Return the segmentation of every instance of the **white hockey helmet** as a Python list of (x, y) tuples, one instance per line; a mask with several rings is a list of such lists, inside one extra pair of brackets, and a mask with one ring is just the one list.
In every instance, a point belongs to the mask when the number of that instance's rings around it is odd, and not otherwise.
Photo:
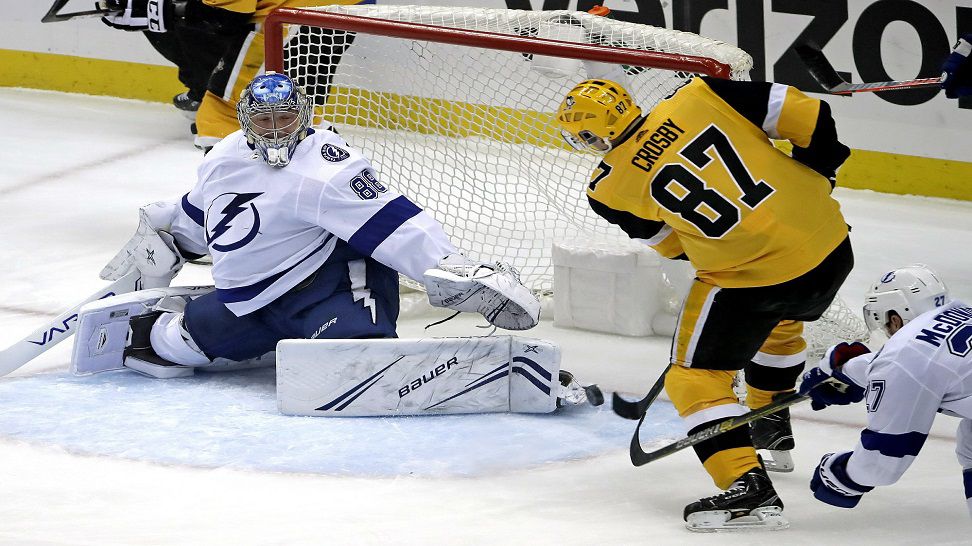
[(865, 295), (864, 316), (868, 329), (872, 331), (880, 329), (889, 336), (889, 312), (894, 311), (905, 324), (918, 315), (945, 304), (950, 300), (948, 289), (935, 272), (923, 264), (914, 264), (909, 266), (893, 270), (885, 274), (869, 288)]

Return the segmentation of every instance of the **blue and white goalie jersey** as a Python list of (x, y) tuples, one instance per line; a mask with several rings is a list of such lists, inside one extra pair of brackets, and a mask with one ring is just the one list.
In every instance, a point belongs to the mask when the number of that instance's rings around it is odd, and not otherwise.
[(855, 357), (843, 366), (844, 373), (857, 384), (865, 387), (868, 424), (847, 464), (847, 472), (851, 479), (862, 485), (877, 486), (895, 483), (907, 469), (924, 444), (937, 412), (972, 420), (972, 307), (957, 300), (916, 317), (896, 332), (880, 351)]
[(229, 135), (213, 148), (199, 168), (197, 185), (183, 197), (172, 222), (172, 232), (180, 246), (188, 252), (213, 255), (212, 272), (219, 300), (238, 317), (262, 308), (304, 280), (329, 260), (350, 260), (370, 257), (420, 282), (424, 271), (437, 265), (440, 259), (456, 251), (439, 223), (408, 199), (379, 180), (370, 162), (334, 132), (317, 129), (298, 145), (288, 166), (273, 169), (252, 152), (241, 130)]

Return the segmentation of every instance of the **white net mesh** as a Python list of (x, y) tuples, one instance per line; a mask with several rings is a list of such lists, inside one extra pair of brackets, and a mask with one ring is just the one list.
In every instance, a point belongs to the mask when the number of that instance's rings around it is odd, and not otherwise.
[[(371, 158), (382, 178), (429, 210), (444, 226), (457, 245), (474, 259), (511, 261), (520, 270), (523, 282), (542, 294), (552, 291), (553, 269), (550, 256), (553, 240), (585, 239), (624, 245), (628, 237), (592, 213), (583, 194), (586, 182), (600, 159), (566, 147), (552, 118), (563, 96), (579, 81), (604, 74), (588, 74), (594, 63), (557, 62), (555, 54), (539, 57), (494, 49), (326, 29), (315, 26), (290, 25), (284, 49), (285, 70), (305, 87), (317, 106), (317, 125), (332, 124), (345, 138)], [(444, 29), (469, 29), (511, 36), (707, 57), (731, 66), (733, 79), (747, 79), (753, 60), (735, 46), (689, 33), (608, 19), (580, 12), (409, 6), (328, 6), (312, 10), (432, 26)], [(863, 322), (838, 298), (821, 320), (807, 325), (805, 336), (811, 358), (818, 358), (828, 346), (841, 340), (868, 338)], [(686, 81), (690, 73), (624, 65), (623, 82), (645, 111)], [(667, 312), (677, 313), (690, 272), (680, 263), (666, 269), (661, 282), (672, 289), (665, 293)], [(541, 68), (552, 65), (562, 71), (559, 76)]]
[(808, 362), (812, 363), (819, 359), (830, 346), (843, 341), (858, 341), (866, 343), (871, 335), (861, 317), (861, 312), (852, 310), (838, 295), (834, 300), (823, 316), (819, 320), (806, 324), (804, 334), (807, 344)]
[[(582, 237), (610, 240), (624, 238), (624, 234), (589, 211), (583, 188), (600, 159), (569, 149), (562, 141), (552, 115), (568, 90), (589, 76), (590, 63), (572, 62), (560, 63), (567, 74), (557, 78), (537, 69), (551, 59), (500, 50), (293, 25), (288, 28), (284, 56), (286, 71), (308, 90), (318, 107), (317, 123), (330, 123), (350, 142), (371, 158), (382, 178), (420, 204), (439, 220), (459, 247), (474, 259), (511, 261), (520, 271), (525, 284), (539, 293), (552, 290), (551, 246), (554, 240)], [(693, 34), (608, 19), (578, 12), (408, 6), (328, 6), (321, 11), (524, 37), (540, 36), (565, 41), (709, 57), (730, 65), (734, 79), (746, 79), (752, 59), (739, 48)], [(624, 67), (626, 85), (642, 108), (648, 109), (683, 83), (690, 74), (653, 68)]]

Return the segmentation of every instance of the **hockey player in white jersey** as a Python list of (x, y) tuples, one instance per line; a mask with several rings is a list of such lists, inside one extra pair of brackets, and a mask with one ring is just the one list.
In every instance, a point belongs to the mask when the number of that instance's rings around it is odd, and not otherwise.
[(138, 232), (103, 270), (102, 278), (115, 279), (137, 268), (149, 286), (166, 286), (187, 259), (210, 253), (215, 289), (164, 289), (111, 298), (82, 309), (78, 325), (86, 329), (77, 337), (72, 365), (75, 373), (89, 373), (126, 366), (161, 378), (179, 375), (166, 370), (248, 361), (273, 351), (279, 340), (394, 338), (399, 310), (399, 272), (425, 285), (431, 305), (482, 314), (492, 325), (511, 330), (525, 330), (537, 324), (541, 305), (510, 266), (469, 261), (454, 247), (440, 224), (413, 202), (379, 179), (370, 162), (335, 132), (311, 128), (312, 105), (288, 76), (269, 72), (254, 79), (245, 90), (237, 107), (241, 129), (218, 143), (199, 166), (197, 184), (180, 199), (143, 207)]
[[(924, 265), (917, 264), (886, 273), (868, 291), (864, 308), (865, 319), (871, 331), (881, 329), (890, 337), (881, 350), (873, 354), (861, 343), (841, 343), (831, 348), (819, 366), (805, 373), (800, 392), (810, 395), (814, 410), (834, 404), (848, 404), (866, 399), (868, 422), (854, 450), (825, 454), (811, 480), (811, 489), (817, 499), (837, 507), (854, 508), (865, 494), (877, 486), (893, 484), (903, 475), (921, 449), (937, 413), (960, 417), (956, 453), (962, 466), (966, 498), (972, 516), (972, 306), (950, 298), (947, 288), (935, 273)], [(832, 377), (849, 386), (843, 392), (827, 380)]]

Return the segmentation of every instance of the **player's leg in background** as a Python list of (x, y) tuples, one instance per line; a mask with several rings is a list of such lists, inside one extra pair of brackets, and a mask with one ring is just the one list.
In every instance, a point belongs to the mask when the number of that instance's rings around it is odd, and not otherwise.
[[(746, 413), (746, 408), (739, 404), (732, 387), (735, 372), (748, 364), (777, 323), (779, 318), (755, 311), (751, 303), (759, 302), (758, 289), (723, 289), (695, 280), (684, 301), (672, 348), (672, 366), (667, 375), (665, 385), (670, 398), (692, 433), (724, 419)], [(743, 427), (695, 445), (696, 453), (717, 486), (724, 490), (747, 471), (760, 466), (747, 428)]]
[(187, 86), (187, 91), (173, 98), (174, 105), (193, 120), (208, 87), (209, 82), (224, 53), (238, 42), (237, 36), (251, 31), (250, 24), (240, 28), (236, 33), (219, 33), (178, 24), (174, 29), (180, 54), (184, 61), (177, 64), (179, 68), (180, 80)]
[[(784, 320), (775, 327), (759, 351), (745, 368), (746, 390), (746, 405), (751, 409), (758, 409), (768, 405), (777, 398), (793, 391), (797, 380), (805, 367), (806, 353), (806, 343), (802, 336), (803, 322)], [(795, 447), (788, 409), (784, 409), (751, 423), (752, 435), (755, 449), (771, 450), (771, 458), (764, 461), (768, 470), (787, 472), (794, 470), (792, 459), (787, 452)]]
[(972, 419), (962, 419), (959, 424), (957, 432), (957, 437), (956, 454), (963, 469), (963, 479), (966, 501), (971, 518), (972, 516)]
[(230, 44), (221, 57), (209, 79), (206, 92), (202, 100), (196, 115), (197, 133), (195, 143), (197, 147), (207, 151), (224, 137), (240, 128), (236, 113), (236, 105), (242, 89), (264, 68), (264, 36), (262, 31), (246, 31), (226, 39)]
[[(782, 320), (775, 328), (746, 369), (747, 405), (753, 410), (770, 404), (775, 397), (792, 391), (798, 378), (803, 370), (806, 358), (806, 342), (803, 336), (803, 321), (817, 320), (825, 313), (853, 266), (853, 251), (848, 237), (813, 269), (795, 279), (759, 290), (769, 302), (773, 302), (784, 310)], [(794, 467), (789, 452), (794, 446), (788, 408), (754, 422), (752, 426), (753, 442), (758, 449), (772, 450), (772, 460), (766, 462), (767, 469), (784, 472), (792, 471)]]

